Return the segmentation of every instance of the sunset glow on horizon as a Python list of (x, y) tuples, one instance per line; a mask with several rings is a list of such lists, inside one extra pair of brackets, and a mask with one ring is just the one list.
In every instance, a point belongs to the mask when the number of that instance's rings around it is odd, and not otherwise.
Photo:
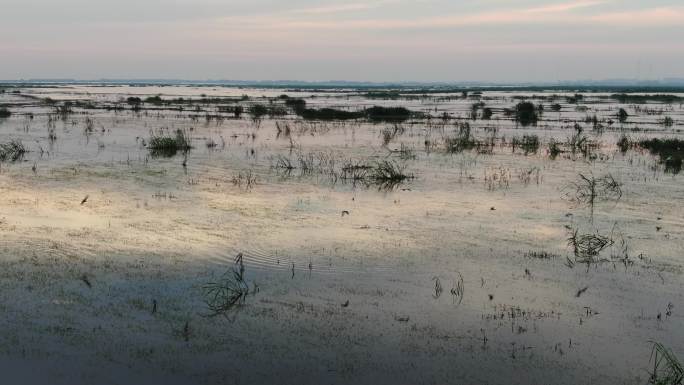
[(3, 0), (0, 15), (0, 54), (3, 58), (0, 79), (41, 78), (176, 78), (180, 79), (418, 81), (544, 81), (617, 78), (644, 79), (684, 76), (684, 33), (681, 28), (684, 6), (679, 1), (591, 0), (537, 1), (504, 1), (387, 0), (346, 2), (340, 0), (287, 2), (268, 0), (245, 1), (191, 0), (164, 1), (160, 0), (106, 2), (79, 0), (55, 1), (35, 0)]

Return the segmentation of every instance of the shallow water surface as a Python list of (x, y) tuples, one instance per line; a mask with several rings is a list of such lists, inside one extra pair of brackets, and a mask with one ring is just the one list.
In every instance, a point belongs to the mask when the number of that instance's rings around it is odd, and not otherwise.
[[(3, 310), (0, 367), (18, 382), (83, 383), (536, 383), (648, 383), (652, 341), (661, 342), (684, 358), (682, 254), (684, 243), (684, 210), (677, 203), (682, 194), (682, 176), (666, 168), (661, 158), (636, 145), (622, 152), (616, 145), (624, 134), (633, 142), (646, 138), (680, 138), (684, 111), (679, 103), (621, 104), (604, 93), (588, 94), (575, 105), (562, 94), (500, 91), (464, 96), (459, 93), (380, 98), (355, 90), (314, 91), (209, 87), (95, 87), (75, 86), (28, 88), (0, 94), (0, 100), (13, 114), (0, 122), (0, 143), (20, 140), (27, 152), (17, 160), (0, 162), (0, 306)], [(304, 98), (309, 108), (361, 109), (376, 105), (405, 107), (415, 113), (403, 122), (304, 120), (284, 104), (281, 94)], [(206, 284), (226, 281), (225, 272), (240, 268), (249, 291), (242, 303), (217, 316), (207, 306)], [(610, 175), (620, 187), (620, 197), (598, 197), (593, 206), (568, 199), (581, 175), (596, 179)], [(610, 243), (586, 263), (567, 240), (574, 235), (601, 235)], [(524, 98), (545, 107), (538, 124), (524, 127), (505, 114)], [(178, 129), (186, 134), (192, 149), (161, 156), (150, 149), (154, 137), (173, 137)], [(481, 147), (447, 152), (449, 140), (461, 134), (466, 124)], [(407, 177), (397, 181), (382, 181), (372, 173), (387, 161)], [(134, 110), (126, 98), (156, 96), (166, 101)], [(257, 117), (249, 111), (252, 105), (280, 106), (285, 112)], [(490, 120), (471, 117), (472, 104), (482, 102), (494, 112)], [(592, 145), (583, 151), (568, 144), (578, 132)], [(526, 136), (539, 139), (538, 148), (513, 145)], [(631, 115), (624, 124), (617, 121), (619, 107)], [(560, 144), (560, 153), (551, 157), (551, 140)], [(240, 118), (225, 109), (244, 105)], [(661, 124), (666, 115), (673, 119), (673, 125)], [(550, 110), (553, 102), (563, 106), (559, 112)], [(68, 112), (58, 109), (71, 101)]]

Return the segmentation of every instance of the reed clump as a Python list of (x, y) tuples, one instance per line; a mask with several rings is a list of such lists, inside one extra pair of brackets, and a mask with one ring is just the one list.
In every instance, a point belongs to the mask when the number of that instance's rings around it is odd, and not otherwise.
[(178, 129), (173, 136), (171, 135), (153, 135), (150, 139), (147, 146), (148, 148), (154, 156), (174, 156), (176, 153), (181, 152), (186, 153), (192, 148), (189, 135), (184, 130)]
[(657, 342), (652, 342), (653, 346), (650, 361), (653, 365), (653, 369), (650, 373), (649, 383), (656, 385), (681, 385), (684, 381), (684, 367), (673, 352), (662, 344)]
[(13, 162), (19, 160), (24, 156), (27, 151), (23, 144), (20, 140), (15, 140), (10, 141), (6, 143), (0, 143), (0, 161), (9, 161)]
[(206, 304), (211, 313), (210, 316), (224, 315), (229, 311), (234, 308), (245, 304), (247, 296), (250, 292), (249, 286), (244, 276), (244, 271), (243, 256), (240, 252), (235, 258), (235, 266), (231, 267), (218, 281), (206, 283), (202, 287)]
[(655, 138), (638, 141), (637, 144), (640, 148), (646, 149), (653, 155), (659, 156), (659, 162), (665, 166), (665, 172), (675, 174), (677, 174), (681, 171), (684, 158), (684, 140), (672, 138), (665, 139)]
[(521, 138), (514, 137), (511, 142), (513, 152), (515, 152), (518, 147), (523, 151), (525, 155), (533, 154), (537, 153), (540, 146), (540, 141), (538, 135), (525, 135)]
[(533, 103), (529, 102), (521, 102), (516, 105), (515, 110), (515, 120), (523, 126), (536, 125), (538, 118), (538, 112), (537, 108)]

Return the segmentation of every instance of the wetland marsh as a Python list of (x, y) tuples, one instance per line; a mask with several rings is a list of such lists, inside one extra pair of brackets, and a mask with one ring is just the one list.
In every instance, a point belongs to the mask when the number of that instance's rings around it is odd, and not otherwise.
[(500, 89), (295, 89), (174, 86), (14, 85), (0, 88), (0, 325), (0, 368), (17, 382), (83, 383), (362, 384), (530, 383), (537, 384), (643, 384), (662, 380), (668, 367), (651, 354), (656, 346), (684, 358), (684, 212), (681, 167), (684, 154), (684, 93)]

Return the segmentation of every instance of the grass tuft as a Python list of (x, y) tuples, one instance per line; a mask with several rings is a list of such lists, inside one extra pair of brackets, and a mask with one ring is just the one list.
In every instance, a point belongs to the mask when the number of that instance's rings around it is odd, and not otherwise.
[(153, 156), (173, 156), (178, 152), (188, 152), (191, 148), (189, 135), (185, 131), (178, 129), (174, 136), (166, 135), (155, 135), (151, 137), (148, 144), (148, 148), (151, 152)]
[(9, 142), (0, 144), (0, 161), (9, 161), (13, 162), (21, 159), (27, 151), (26, 149), (20, 140), (12, 140)]
[(244, 278), (244, 271), (243, 256), (240, 252), (235, 259), (235, 266), (228, 270), (218, 281), (206, 283), (202, 287), (205, 297), (205, 302), (211, 312), (211, 316), (224, 315), (230, 310), (245, 303), (247, 295), (249, 294), (249, 286)]
[(653, 365), (653, 370), (650, 374), (649, 383), (657, 385), (681, 385), (684, 381), (684, 367), (672, 351), (660, 343), (656, 342), (651, 342), (653, 345), (650, 361)]
[(521, 138), (514, 137), (511, 142), (513, 152), (515, 152), (517, 148), (521, 148), (525, 155), (533, 154), (537, 153), (540, 146), (540, 141), (538, 135), (525, 135)]

